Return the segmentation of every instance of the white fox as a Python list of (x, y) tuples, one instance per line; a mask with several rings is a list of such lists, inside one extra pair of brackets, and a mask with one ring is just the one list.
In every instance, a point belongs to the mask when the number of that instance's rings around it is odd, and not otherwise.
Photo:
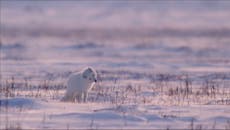
[(87, 100), (88, 95), (88, 91), (92, 88), (97, 81), (97, 75), (96, 71), (92, 68), (90, 67), (88, 67), (77, 73), (72, 74), (69, 78), (67, 82), (67, 89), (65, 95), (62, 99), (62, 101), (74, 102), (76, 98), (78, 101), (79, 102), (86, 102)]

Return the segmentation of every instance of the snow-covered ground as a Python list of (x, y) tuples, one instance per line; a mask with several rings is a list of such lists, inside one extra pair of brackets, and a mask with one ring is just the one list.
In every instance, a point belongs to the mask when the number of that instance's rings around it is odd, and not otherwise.
[[(28, 128), (49, 129), (109, 129), (174, 129), (178, 128), (185, 129), (230, 129), (230, 50), (229, 46), (230, 42), (230, 1), (201, 1), (178, 1), (174, 2), (148, 1), (141, 2), (117, 1), (86, 2), (82, 1), (58, 1), (54, 3), (50, 1), (0, 1), (1, 35), (0, 69), (1, 73), (0, 102), (0, 129), (10, 128), (24, 129)], [(67, 77), (72, 73), (80, 70), (87, 66), (92, 66), (98, 73), (98, 82), (89, 94), (88, 103), (65, 103), (60, 101), (64, 94)]]
[[(199, 105), (179, 106), (163, 105), (165, 106), (153, 105), (122, 105), (116, 106), (112, 104), (100, 103), (86, 103), (82, 104), (70, 103), (65, 103), (57, 101), (42, 100), (35, 98), (9, 98), (8, 101), (8, 108), (7, 113), (3, 106), (1, 109), (1, 127), (4, 128), (6, 124), (10, 127), (28, 129), (34, 128), (45, 129), (51, 128), (66, 129), (113, 129), (160, 129), (165, 129), (169, 128), (174, 129), (200, 129), (225, 129), (223, 128), (229, 129), (230, 125), (230, 117), (229, 113), (230, 113), (229, 105)], [(6, 103), (6, 99), (0, 99), (4, 107)]]
[(150, 81), (122, 80), (117, 79), (113, 80), (104, 78), (110, 74), (103, 74), (105, 76), (95, 87), (89, 94), (88, 103), (71, 103), (61, 102), (60, 100), (64, 95), (65, 89), (65, 85), (59, 84), (55, 81), (49, 81), (36, 85), (27, 81), (13, 81), (13, 79), (8, 80), (2, 87), (1, 91), (0, 110), (1, 128), (5, 128), (30, 129), (34, 128), (45, 129), (55, 129), (59, 128), (64, 129), (135, 129), (191, 129), (230, 129), (230, 111), (229, 107), (230, 103), (229, 75), (220, 75), (196, 76), (188, 78), (183, 75), (176, 75), (172, 76), (166, 75), (158, 75)]

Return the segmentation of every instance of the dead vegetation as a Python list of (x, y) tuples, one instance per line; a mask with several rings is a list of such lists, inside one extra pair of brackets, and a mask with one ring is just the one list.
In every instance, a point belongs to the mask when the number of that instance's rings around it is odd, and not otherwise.
[[(229, 79), (225, 76), (219, 74), (213, 78), (213, 76), (199, 77), (190, 76), (189, 74), (177, 74), (179, 75), (162, 74), (150, 75), (149, 82), (140, 84), (131, 83), (122, 83), (121, 79), (117, 78), (107, 80), (102, 80), (106, 75), (101, 74), (101, 80), (91, 92), (90, 92), (88, 100), (90, 102), (102, 102), (116, 104), (116, 105), (123, 104), (153, 104), (158, 105), (162, 104), (179, 105), (202, 104), (213, 104), (230, 105), (230, 83)], [(12, 77), (1, 84), (0, 93), (1, 97), (12, 97), (19, 96), (40, 98), (44, 98), (52, 100), (59, 100), (62, 96), (66, 87), (64, 82), (57, 82), (54, 80), (46, 80), (42, 81), (36, 85), (31, 83), (29, 80), (20, 81), (22, 80), (17, 80), (13, 77)]]

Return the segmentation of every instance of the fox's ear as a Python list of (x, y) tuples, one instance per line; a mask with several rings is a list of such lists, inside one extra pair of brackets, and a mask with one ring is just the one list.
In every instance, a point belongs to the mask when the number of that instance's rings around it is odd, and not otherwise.
[(92, 72), (94, 70), (90, 67), (87, 67), (86, 71)]
[(86, 80), (88, 72), (88, 68), (84, 70), (82, 74), (83, 78), (85, 78)]
[(91, 70), (88, 66), (83, 72), (83, 78), (87, 78), (89, 73), (91, 72)]
[(87, 78), (87, 74), (85, 70), (82, 75), (82, 77), (86, 79)]

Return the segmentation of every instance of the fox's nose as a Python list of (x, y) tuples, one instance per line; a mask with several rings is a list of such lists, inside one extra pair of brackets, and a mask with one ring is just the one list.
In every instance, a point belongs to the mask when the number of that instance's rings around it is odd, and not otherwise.
[(97, 82), (96, 78), (95, 81), (96, 82)]

